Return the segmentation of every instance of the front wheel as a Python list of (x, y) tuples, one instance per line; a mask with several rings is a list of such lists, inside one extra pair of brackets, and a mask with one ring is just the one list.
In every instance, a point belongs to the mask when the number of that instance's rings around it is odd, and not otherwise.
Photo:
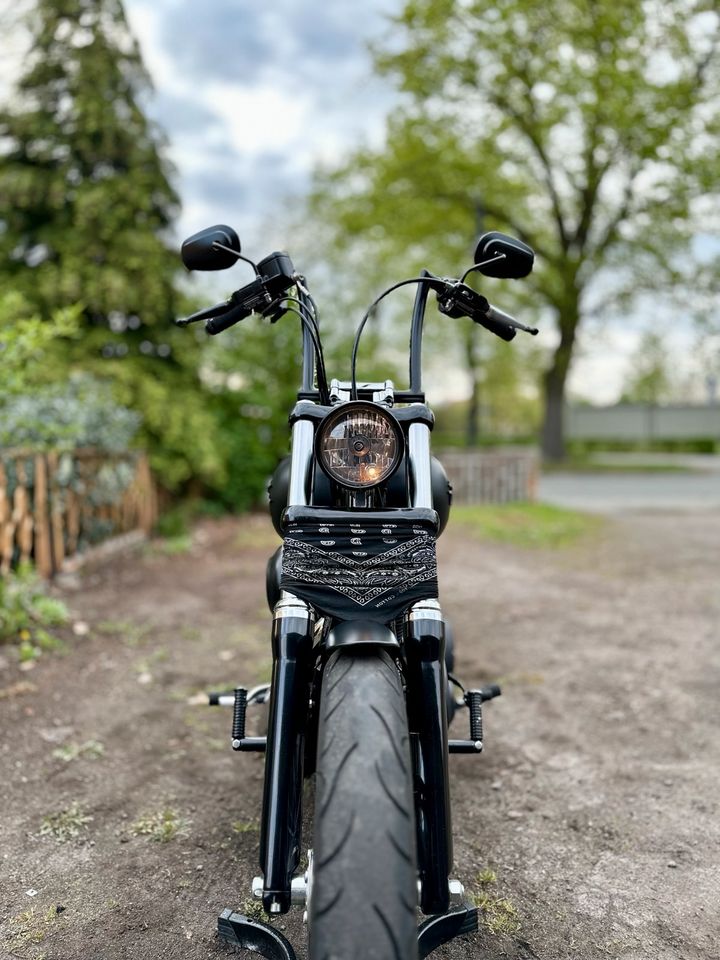
[(318, 742), (315, 809), (313, 875), (309, 911), (309, 957), (315, 960), (417, 960), (417, 881), (412, 776), (405, 702), (397, 666), (384, 650), (366, 654), (337, 651), (330, 656), (323, 673)]

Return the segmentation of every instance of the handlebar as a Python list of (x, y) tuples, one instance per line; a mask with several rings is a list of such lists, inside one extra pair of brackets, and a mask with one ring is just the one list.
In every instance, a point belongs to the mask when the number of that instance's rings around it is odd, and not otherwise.
[(511, 341), (516, 335), (519, 329), (534, 335), (538, 334), (538, 329), (524, 325), (508, 314), (491, 305), (487, 299), (462, 282), (445, 281), (443, 289), (437, 289), (438, 310), (451, 318), (466, 316), (507, 342)]

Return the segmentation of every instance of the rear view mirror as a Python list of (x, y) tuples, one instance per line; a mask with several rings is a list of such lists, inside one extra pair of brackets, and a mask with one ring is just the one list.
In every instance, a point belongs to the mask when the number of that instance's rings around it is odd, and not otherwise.
[(184, 241), (181, 250), (182, 261), (189, 270), (213, 271), (227, 269), (235, 264), (241, 251), (241, 246), (239, 238), (235, 230), (223, 224), (210, 227), (200, 231)]
[(493, 231), (482, 235), (479, 240), (474, 255), (474, 263), (478, 264), (496, 257), (504, 257), (477, 270), (487, 277), (518, 279), (527, 276), (532, 270), (534, 262), (534, 252), (531, 247), (521, 241), (497, 231)]

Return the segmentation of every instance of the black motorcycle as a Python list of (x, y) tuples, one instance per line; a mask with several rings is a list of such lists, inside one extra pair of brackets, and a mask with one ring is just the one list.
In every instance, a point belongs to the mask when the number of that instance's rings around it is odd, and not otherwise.
[[(210, 694), (210, 703), (233, 707), (232, 748), (266, 753), (260, 849), (261, 876), (253, 882), (253, 892), (271, 918), (287, 912), (293, 903), (306, 906), (310, 960), (417, 960), (457, 935), (477, 930), (477, 909), (462, 902), (463, 886), (451, 879), (452, 839), (447, 754), (482, 752), (482, 703), (501, 694), (498, 685), (466, 691), (452, 675), (452, 647), (438, 600), (436, 541), (448, 519), (452, 492), (442, 466), (429, 453), (433, 414), (425, 402), (421, 377), (421, 341), (427, 299), (434, 292), (440, 314), (453, 318), (467, 317), (508, 342), (521, 330), (538, 333), (494, 307), (464, 281), (473, 270), (492, 277), (519, 278), (531, 272), (535, 254), (525, 243), (496, 232), (481, 236), (472, 265), (460, 279), (438, 278), (427, 271), (389, 287), (375, 300), (361, 321), (353, 344), (350, 381), (327, 380), (315, 302), (286, 252), (275, 252), (256, 264), (244, 257), (235, 230), (221, 225), (200, 232), (183, 243), (182, 258), (189, 270), (221, 270), (245, 259), (256, 277), (225, 301), (178, 322), (204, 321), (208, 334), (216, 335), (254, 313), (276, 320), (293, 313), (301, 322), (303, 348), (302, 385), (291, 416), (292, 455), (279, 465), (270, 484), (270, 512), (283, 544), (268, 563), (267, 590), (272, 616), (272, 683), (228, 695)], [(392, 382), (358, 382), (355, 370), (361, 334), (373, 309), (389, 292), (411, 283), (417, 287), (411, 323), (409, 389), (395, 391)], [(276, 928), (227, 909), (217, 925), (223, 939), (276, 960), (292, 960), (295, 951)], [(303, 780), (315, 773), (313, 842), (300, 868)], [(249, 704), (269, 701), (268, 736), (246, 737), (246, 710)], [(448, 739), (448, 724), (459, 707), (469, 709), (469, 739)], [(427, 917), (418, 928), (418, 909)]]

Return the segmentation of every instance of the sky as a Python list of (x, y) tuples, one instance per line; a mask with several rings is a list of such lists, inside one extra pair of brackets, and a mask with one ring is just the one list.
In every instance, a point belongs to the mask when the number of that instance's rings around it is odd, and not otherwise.
[[(227, 222), (237, 229), (247, 253), (258, 258), (272, 249), (288, 246), (283, 217), (289, 205), (301, 198), (318, 163), (333, 163), (359, 144), (382, 145), (385, 118), (399, 100), (389, 81), (373, 77), (369, 42), (393, 36), (387, 16), (400, 10), (403, 0), (275, 0), (265, 4), (240, 0), (125, 0), (126, 11), (155, 88), (146, 108), (166, 132), (183, 208), (177, 231), (178, 240), (212, 223)], [(640, 317), (584, 334), (569, 382), (570, 392), (603, 404), (615, 401), (646, 322)], [(17, 42), (0, 57), (0, 93), (11, 82), (21, 63), (22, 43)], [(677, 356), (689, 355), (694, 341), (687, 325), (668, 330), (669, 343)], [(468, 390), (462, 378), (455, 375), (438, 380), (439, 399), (460, 399)], [(542, 330), (539, 340), (549, 347), (554, 343), (554, 330)], [(0, 31), (6, 26), (7, 11), (2, 13)], [(28, 0), (16, 0), (15, 11)]]

